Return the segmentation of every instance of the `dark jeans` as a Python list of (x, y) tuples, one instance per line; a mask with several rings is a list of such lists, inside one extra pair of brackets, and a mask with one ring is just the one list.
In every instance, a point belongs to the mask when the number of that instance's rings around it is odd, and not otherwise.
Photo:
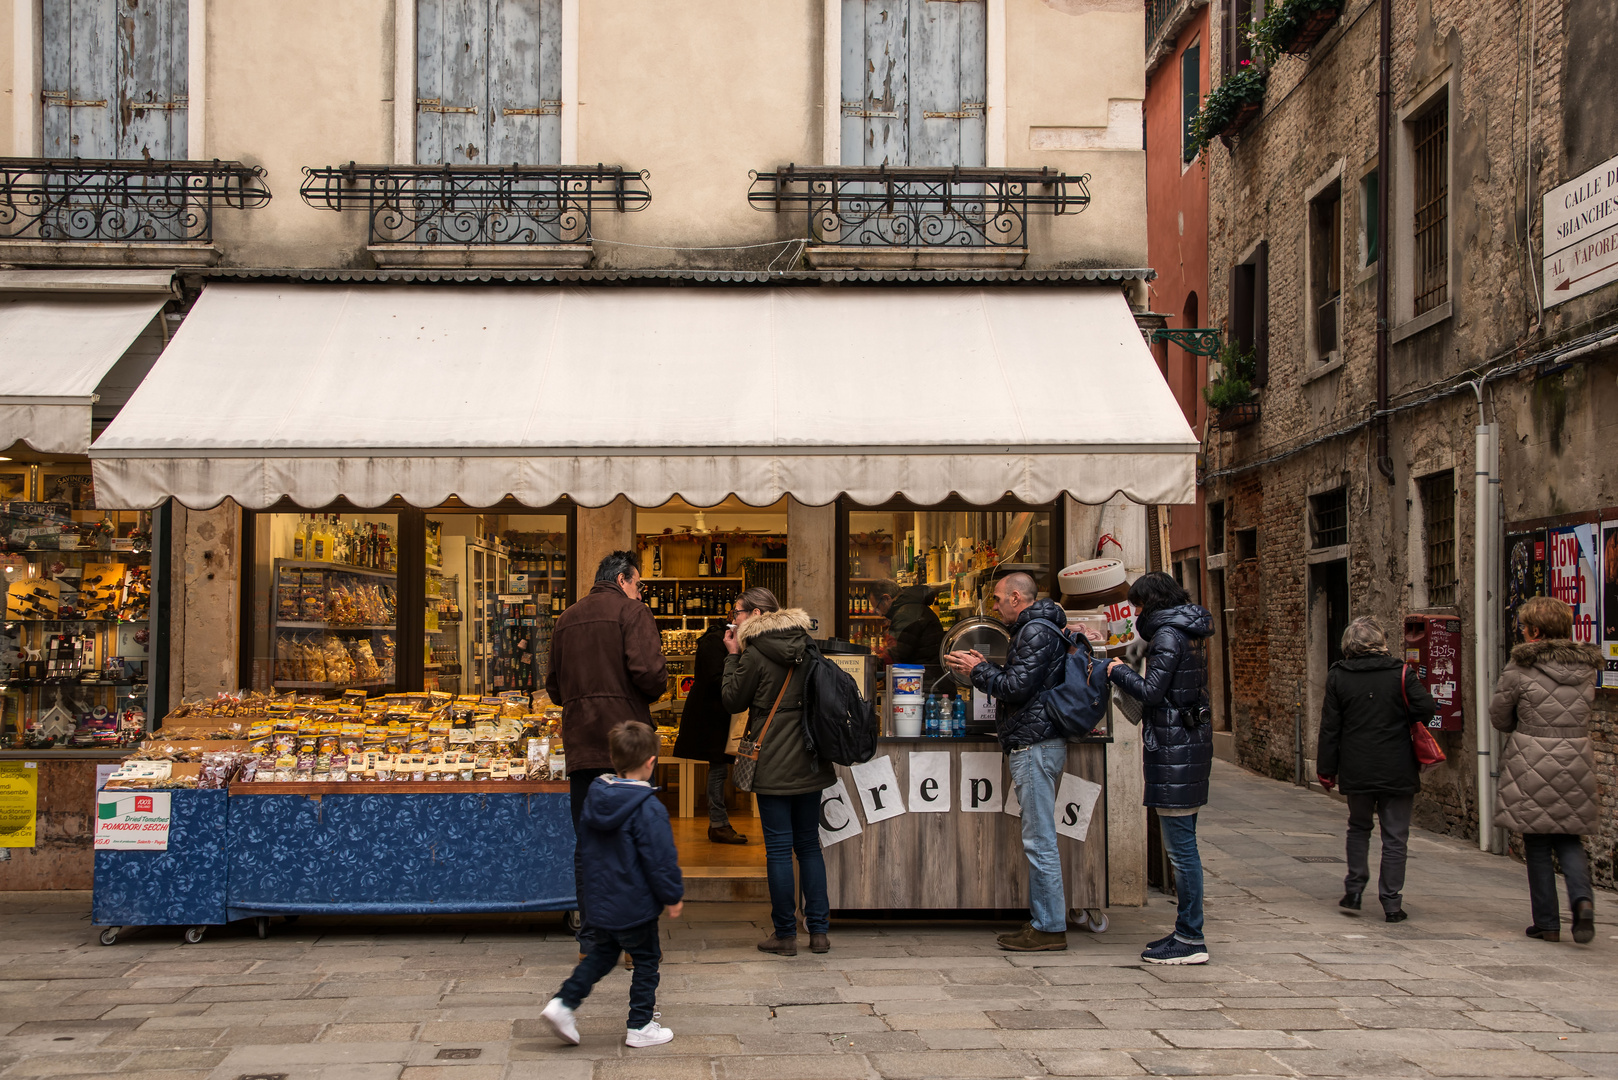
[(628, 1028), (640, 1029), (654, 1019), (656, 992), (660, 981), (659, 968), (661, 957), (658, 919), (654, 920), (626, 930), (615, 931), (598, 928), (593, 929), (594, 939), (584, 960), (580, 961), (557, 994), (567, 1008), (577, 1009), (590, 994), (594, 986), (616, 967), (620, 951), (627, 952), (634, 961), (629, 998)]
[(1346, 851), (1347, 873), (1345, 877), (1345, 893), (1362, 893), (1369, 880), (1368, 854), (1373, 818), (1379, 821), (1382, 847), (1378, 884), (1379, 899), (1386, 914), (1402, 910), (1402, 892), (1405, 879), (1409, 832), (1413, 810), (1414, 795), (1351, 795), (1345, 795), (1349, 811)]
[(772, 920), (776, 936), (782, 938), (795, 937), (797, 932), (793, 858), (796, 853), (806, 925), (810, 933), (827, 933), (829, 929), (829, 904), (825, 864), (819, 838), (820, 792), (810, 792), (791, 796), (757, 795), (758, 815), (765, 842)]
[(582, 769), (568, 771), (570, 790), (571, 816), (576, 842), (574, 861), (575, 883), (575, 893), (579, 906), (580, 928), (576, 936), (581, 952), (589, 952), (593, 938), (586, 911), (584, 910), (582, 881), (585, 872), (577, 847), (579, 824), (588, 790), (595, 779), (601, 776), (615, 774), (612, 769)]
[(717, 761), (709, 763), (707, 778), (707, 791), (709, 806), (710, 828), (724, 828), (730, 825), (725, 799), (725, 785), (729, 769), (729, 758), (722, 758)]
[(1570, 909), (1581, 901), (1593, 901), (1588, 860), (1579, 836), (1564, 834), (1526, 834), (1523, 836), (1534, 925), (1541, 930), (1560, 930), (1560, 917), (1553, 861), (1553, 852), (1563, 871)]
[(1160, 816), (1159, 821), (1164, 847), (1173, 867), (1177, 906), (1174, 937), (1183, 943), (1197, 945), (1204, 944), (1204, 914), (1203, 910), (1204, 878), (1196, 836), (1197, 815)]

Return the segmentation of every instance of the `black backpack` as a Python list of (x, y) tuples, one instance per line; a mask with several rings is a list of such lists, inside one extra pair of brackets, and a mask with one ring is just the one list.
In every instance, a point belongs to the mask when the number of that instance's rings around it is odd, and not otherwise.
[(862, 698), (853, 677), (826, 658), (811, 640), (801, 663), (804, 670), (803, 703), (803, 729), (807, 748), (820, 758), (845, 766), (867, 762), (873, 758), (876, 750), (878, 723), (873, 706)]

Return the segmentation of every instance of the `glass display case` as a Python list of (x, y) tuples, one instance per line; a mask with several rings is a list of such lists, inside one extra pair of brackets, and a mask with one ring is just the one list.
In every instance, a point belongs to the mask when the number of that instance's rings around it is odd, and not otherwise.
[(0, 469), (0, 593), (4, 606), (0, 632), (0, 749), (105, 749), (133, 745), (148, 729), (153, 707), (152, 682), (159, 666), (152, 614), (154, 515), (150, 512), (106, 512), (95, 510), (88, 464), (79, 466), (25, 465)]
[(275, 658), (272, 685), (275, 690), (330, 691), (391, 688), (396, 684), (397, 622), (396, 573), (322, 561), (275, 559), (273, 563), (274, 597), (270, 626)]

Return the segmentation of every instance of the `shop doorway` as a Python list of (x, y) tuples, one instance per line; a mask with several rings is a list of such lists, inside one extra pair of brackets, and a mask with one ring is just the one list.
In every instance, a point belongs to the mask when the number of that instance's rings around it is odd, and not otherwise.
[(1306, 780), (1311, 773), (1326, 676), (1331, 665), (1342, 659), (1341, 640), (1350, 618), (1348, 564), (1344, 558), (1312, 564), (1309, 569), (1309, 654), (1306, 710), (1299, 727), (1301, 745), (1297, 754), (1304, 761), (1303, 775)]

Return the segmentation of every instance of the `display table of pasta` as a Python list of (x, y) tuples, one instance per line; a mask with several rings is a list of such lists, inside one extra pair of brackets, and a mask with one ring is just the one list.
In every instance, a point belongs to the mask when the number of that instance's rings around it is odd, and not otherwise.
[[(263, 936), (272, 917), (311, 914), (435, 914), (574, 910), (573, 840), (558, 711), (523, 694), (479, 699), (432, 692), (320, 699), (296, 695), (238, 694), (179, 709), (108, 781), (106, 791), (170, 792), (174, 830), (188, 824), (164, 852), (97, 852), (95, 922), (113, 931), (129, 925), (191, 925), (198, 941), (203, 926), (254, 917)], [(183, 895), (209, 898), (182, 909), (176, 906)]]

